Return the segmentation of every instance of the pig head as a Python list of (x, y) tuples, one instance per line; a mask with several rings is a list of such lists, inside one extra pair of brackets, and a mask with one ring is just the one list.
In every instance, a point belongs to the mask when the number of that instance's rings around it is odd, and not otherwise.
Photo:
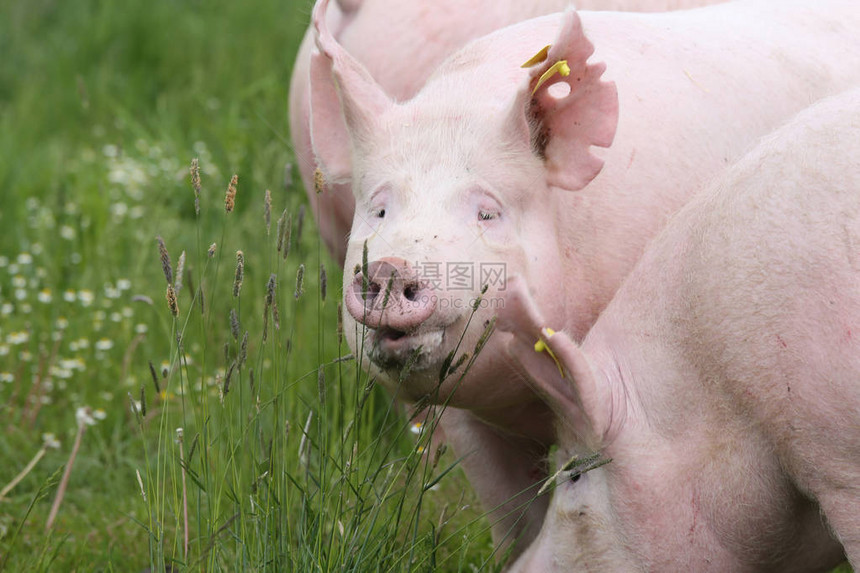
[[(322, 135), (314, 144), (327, 183), (353, 177), (356, 210), (349, 242), (344, 283), (345, 329), (354, 349), (363, 348), (383, 383), (395, 381), (408, 361), (411, 369), (408, 384), (392, 389), (405, 399), (416, 400), (431, 395), (454, 406), (487, 399), (472, 393), (471, 385), (462, 385), (439, 370), (460, 352), (472, 352), (491, 322), (506, 272), (527, 274), (546, 297), (564, 280), (558, 241), (558, 195), (549, 191), (550, 186), (574, 190), (583, 188), (600, 170), (603, 162), (590, 149), (611, 144), (617, 123), (617, 96), (614, 84), (600, 80), (605, 66), (586, 62), (594, 49), (583, 35), (579, 19), (573, 11), (553, 47), (541, 53), (529, 67), (522, 67), (535, 43), (529, 38), (514, 40), (502, 48), (486, 43), (449, 61), (414, 99), (399, 104), (391, 100), (366, 72), (328, 33), (323, 17), (327, 2), (321, 1), (314, 12), (320, 52), (312, 57), (312, 133), (325, 135), (334, 111), (342, 107), (352, 146), (344, 151), (339, 141)], [(481, 377), (496, 353), (492, 341), (472, 366), (473, 376)], [(557, 36), (558, 18), (537, 21), (544, 37)], [(576, 89), (558, 99), (550, 90), (568, 76)], [(476, 71), (480, 75), (481, 95), (463, 88), (464, 82), (474, 84)], [(327, 90), (332, 73), (339, 90)], [(514, 394), (504, 398), (512, 404), (522, 397)]]
[(860, 91), (856, 90), (816, 104), (767, 139), (679, 212), (648, 250), (579, 348), (566, 333), (544, 328), (555, 323), (540, 316), (523, 280), (510, 280), (499, 326), (516, 334), (509, 348), (557, 415), (559, 443), (556, 481), (547, 517), (536, 541), (513, 567), (512, 571), (828, 571), (848, 555), (855, 568), (860, 562), (860, 423), (860, 345), (854, 335), (860, 321), (860, 197)]

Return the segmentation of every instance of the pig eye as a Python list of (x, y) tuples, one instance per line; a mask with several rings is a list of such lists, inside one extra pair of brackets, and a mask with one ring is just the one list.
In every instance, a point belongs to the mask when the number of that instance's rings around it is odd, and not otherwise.
[(374, 210), (373, 213), (374, 216), (380, 219), (384, 218), (386, 213), (386, 209), (383, 207)]
[(485, 221), (497, 219), (500, 215), (500, 213), (495, 211), (487, 210), (478, 210), (478, 220)]
[(571, 483), (575, 483), (579, 481), (582, 475), (579, 471), (573, 471), (569, 476), (569, 480)]

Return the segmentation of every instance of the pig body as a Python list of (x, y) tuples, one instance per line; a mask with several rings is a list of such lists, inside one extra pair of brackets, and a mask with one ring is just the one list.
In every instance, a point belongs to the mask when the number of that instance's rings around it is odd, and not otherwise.
[[(543, 497), (530, 506), (524, 519), (516, 508), (532, 497), (529, 488), (543, 476), (542, 461), (554, 437), (553, 421), (544, 403), (501, 356), (506, 336), (493, 336), (464, 376), (447, 376), (448, 365), (471, 357), (491, 322), (503, 282), (476, 276), (465, 288), (430, 275), (468, 262), (477, 275), (480, 265), (502, 265), (506, 273), (524, 275), (544, 316), (556, 317), (576, 340), (584, 335), (641, 254), (648, 241), (705, 180), (738, 158), (760, 138), (813, 101), (860, 82), (860, 6), (851, 1), (791, 2), (742, 1), (678, 13), (644, 14), (571, 12), (534, 19), (498, 31), (472, 43), (449, 58), (411, 100), (396, 104), (334, 39), (324, 24), (325, 1), (314, 12), (320, 50), (311, 60), (312, 116), (315, 150), (329, 185), (351, 180), (356, 206), (345, 271), (345, 331), (352, 347), (364, 354), (374, 373), (400, 397), (448, 404), (442, 425), (482, 501), (492, 512), (496, 539), (534, 536), (546, 506)], [(337, 132), (345, 119), (350, 153), (323, 134)], [(531, 69), (519, 66), (549, 43), (553, 47)], [(568, 77), (550, 75), (562, 59), (572, 68)], [(566, 84), (571, 94), (558, 99), (555, 84)], [(476, 311), (472, 309), (484, 283), (489, 287)], [(408, 363), (410, 370), (400, 383), (402, 368)], [(362, 269), (365, 243), (369, 264)]]
[[(398, 101), (410, 99), (445, 58), (469, 41), (516, 22), (563, 10), (570, 4), (569, 0), (415, 0), (407, 2), (392, 0), (364, 0), (360, 2), (340, 2), (332, 5), (327, 14), (329, 28), (345, 49), (364, 65), (375, 80), (389, 96)], [(350, 181), (328, 185), (325, 194), (315, 194), (314, 174), (317, 164), (311, 144), (309, 66), (314, 44), (314, 30), (310, 27), (301, 45), (294, 67), (290, 89), (290, 119), (292, 140), (299, 170), (323, 239), (331, 255), (342, 264), (345, 259), (348, 233), (353, 221), (354, 201)], [(575, 5), (584, 10), (624, 10), (650, 12), (681, 9), (717, 3), (725, 0), (582, 0)], [(349, 145), (345, 126), (341, 126), (338, 142), (347, 150)]]
[[(504, 327), (519, 333), (512, 349), (559, 417), (560, 462), (596, 450), (613, 461), (572, 481), (567, 471), (561, 475), (543, 528), (536, 542), (514, 567), (514, 571), (827, 571), (847, 555), (856, 569), (860, 562), (860, 293), (860, 90), (820, 102), (774, 133), (680, 211), (651, 246), (579, 348), (566, 334), (539, 330), (544, 324), (521, 282), (513, 284), (502, 320)], [(564, 371), (564, 379), (550, 357), (536, 355), (532, 346), (538, 336), (544, 337)]]

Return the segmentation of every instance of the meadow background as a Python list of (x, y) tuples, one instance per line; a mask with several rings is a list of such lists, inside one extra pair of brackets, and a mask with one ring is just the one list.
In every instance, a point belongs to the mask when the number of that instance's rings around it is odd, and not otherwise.
[[(341, 274), (320, 243), (293, 160), (287, 121), (288, 84), (294, 57), (309, 17), (311, 3), (304, 0), (123, 0), (13, 0), (0, 5), (0, 399), (0, 571), (342, 571), (497, 570), (487, 528), (452, 453), (421, 455), (428, 439), (359, 368), (337, 332)], [(234, 211), (225, 213), (225, 195), (232, 176), (238, 175)], [(198, 158), (201, 184), (197, 211), (189, 165)], [(168, 284), (176, 295), (176, 317), (166, 301)], [(237, 282), (237, 250), (243, 253), (242, 278)], [(271, 192), (270, 221), (266, 220), (266, 189)], [(162, 237), (169, 262), (161, 255), (156, 237)]]

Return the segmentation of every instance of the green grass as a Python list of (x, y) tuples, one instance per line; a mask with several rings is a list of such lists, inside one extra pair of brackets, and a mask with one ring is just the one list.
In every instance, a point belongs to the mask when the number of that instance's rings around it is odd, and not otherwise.
[[(336, 332), (341, 275), (321, 245), (309, 215), (299, 233), (299, 212), (306, 199), (292, 162), (286, 117), (288, 75), (311, 8), (308, 1), (260, 0), (253, 2), (170, 0), (146, 2), (16, 0), (0, 4), (0, 304), (0, 489), (12, 481), (39, 451), (45, 454), (0, 503), (0, 571), (107, 571), (178, 570), (415, 571), (496, 570), (488, 530), (452, 454), (421, 456), (427, 437), (413, 435), (406, 414), (350, 360), (337, 360), (350, 352)], [(175, 273), (181, 251), (187, 253), (176, 319), (168, 309), (156, 235), (164, 238)], [(55, 523), (45, 527), (79, 428), (75, 413), (86, 406), (95, 413), (93, 426), (85, 426)], [(285, 210), (293, 223), (288, 257), (277, 251), (277, 220)], [(197, 156), (202, 170), (201, 212), (197, 215), (187, 166)], [(235, 212), (224, 213), (224, 194), (232, 173), (239, 176)], [(237, 249), (245, 254), (244, 276), (238, 298), (233, 296)], [(280, 328), (266, 302), (267, 284), (274, 275)], [(263, 219), (265, 189), (272, 193), (271, 229)], [(303, 293), (295, 298), (297, 271), (304, 265)], [(42, 447), (47, 433), (60, 440), (60, 448)], [(240, 323), (238, 338), (231, 335), (231, 309)], [(327, 271), (327, 297), (321, 293), (320, 266)], [(248, 332), (247, 359), (239, 365), (244, 333)], [(183, 498), (188, 506), (188, 553)]]

